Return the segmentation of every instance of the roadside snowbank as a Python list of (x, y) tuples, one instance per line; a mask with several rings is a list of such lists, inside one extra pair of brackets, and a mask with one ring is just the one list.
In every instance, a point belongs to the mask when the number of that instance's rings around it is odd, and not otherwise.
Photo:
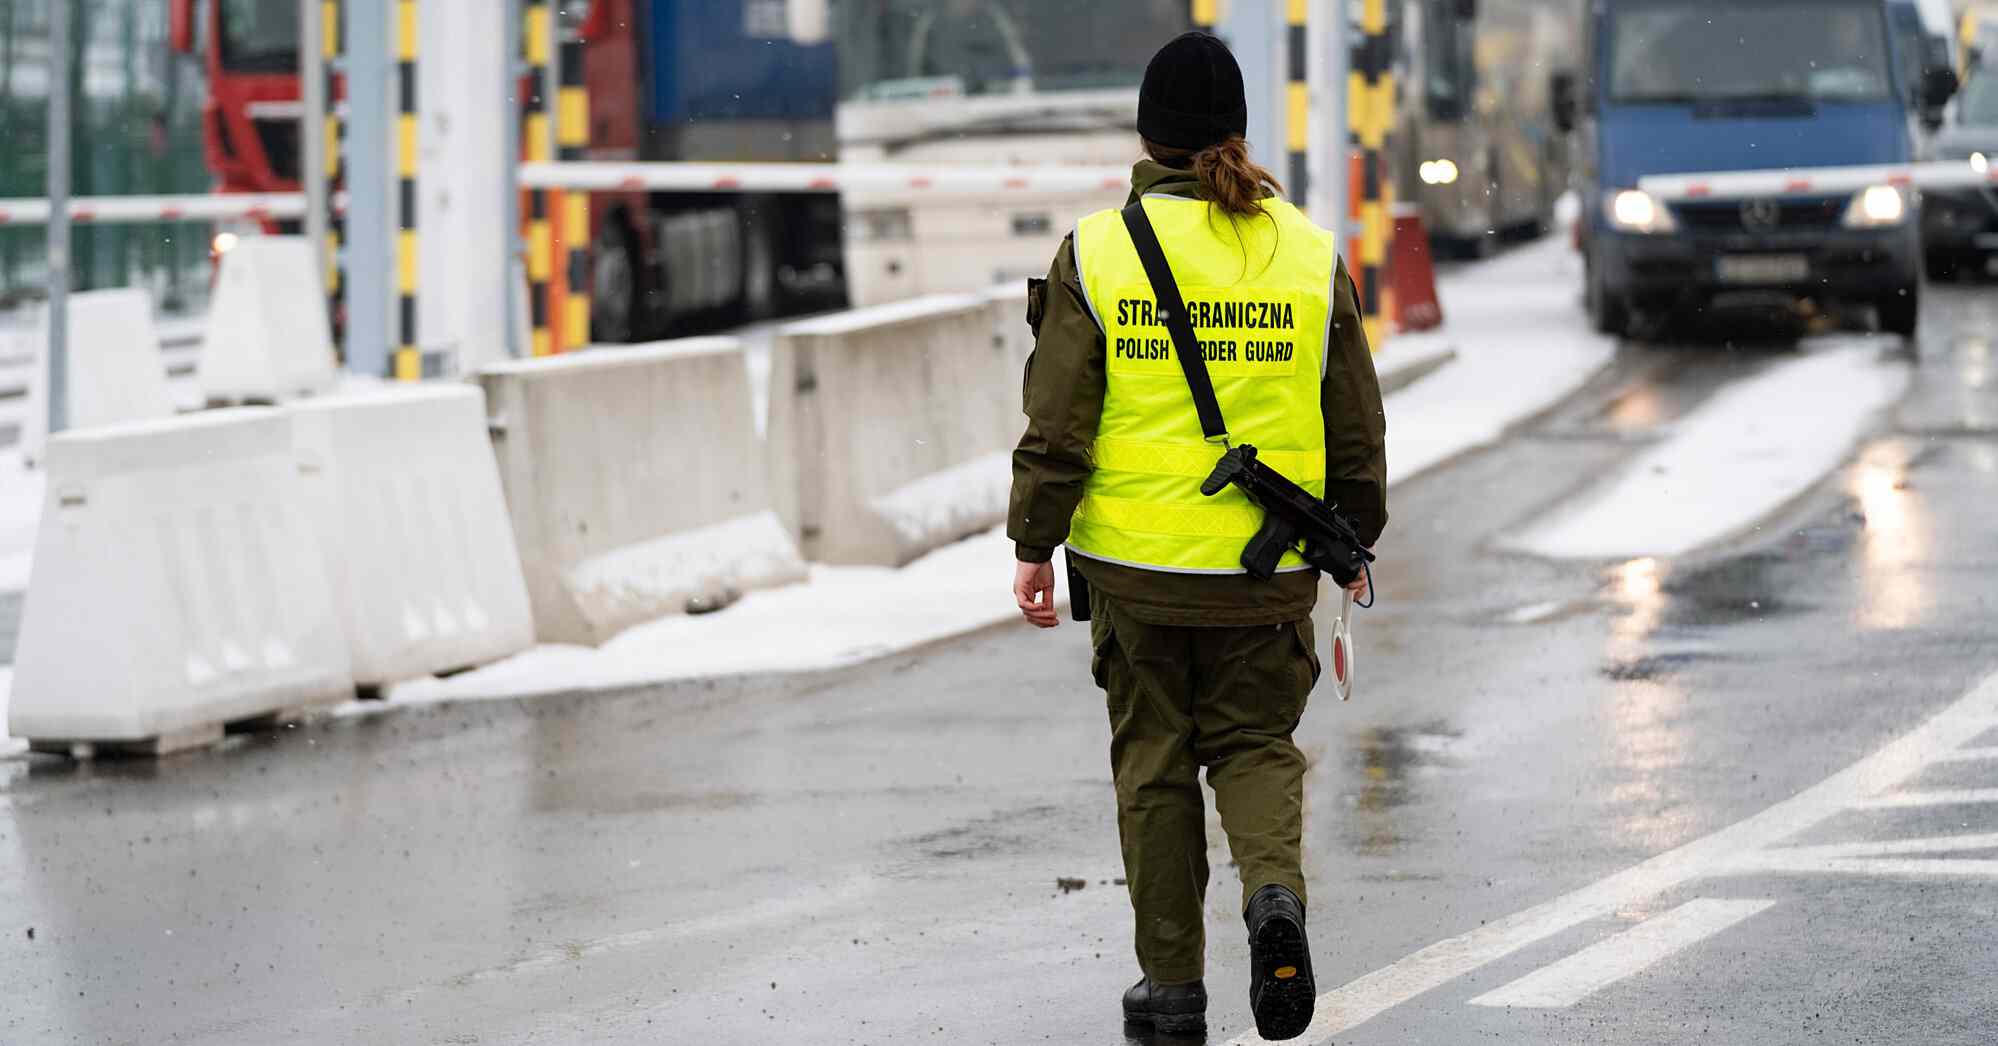
[(1850, 336), (1807, 340), (1803, 356), (1776, 364), (1752, 379), (1723, 390), (1676, 425), (1665, 441), (1641, 454), (1603, 480), (1546, 525), (1529, 531), (1508, 547), (1552, 558), (1613, 559), (1682, 554), (1746, 529), (1801, 494), (1841, 463), (1864, 433), (1873, 416), (1900, 398), (1912, 378), (1905, 361), (1882, 359), (1883, 351), (1899, 344), (1899, 338)]

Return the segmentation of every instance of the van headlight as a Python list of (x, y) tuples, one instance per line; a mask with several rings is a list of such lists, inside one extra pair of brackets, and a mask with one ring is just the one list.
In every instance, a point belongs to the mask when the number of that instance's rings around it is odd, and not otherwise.
[(1990, 161), (1986, 154), (1980, 151), (1970, 153), (1969, 162), (1972, 170), (1980, 174), (1988, 173), (1990, 166)]
[(1422, 162), (1418, 169), (1419, 178), (1427, 185), (1448, 185), (1456, 182), (1460, 174), (1458, 166), (1448, 158)]
[(1906, 219), (1908, 210), (1906, 195), (1899, 187), (1888, 185), (1873, 185), (1855, 194), (1843, 217), (1843, 224), (1849, 228), (1875, 228), (1899, 225)]
[(1677, 225), (1668, 208), (1649, 193), (1639, 189), (1627, 189), (1616, 192), (1605, 201), (1606, 216), (1611, 226), (1618, 231), (1650, 235), (1676, 232)]

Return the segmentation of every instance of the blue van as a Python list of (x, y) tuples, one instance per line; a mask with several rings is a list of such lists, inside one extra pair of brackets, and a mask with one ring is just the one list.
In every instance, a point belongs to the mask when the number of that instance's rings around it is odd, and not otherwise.
[(1593, 0), (1585, 23), (1585, 69), (1554, 77), (1557, 120), (1580, 131), (1577, 152), (1583, 208), (1578, 233), (1586, 259), (1588, 308), (1599, 331), (1622, 335), (1635, 315), (1690, 315), (1714, 307), (1794, 307), (1805, 300), (1824, 307), (1874, 305), (1884, 330), (1914, 333), (1922, 262), (1915, 195), (1885, 184), (1839, 195), (1661, 201), (1638, 189), (1640, 178), (1659, 174), (1904, 163), (1912, 160), (1922, 114), (1941, 106), (1954, 90), (1954, 74), (1909, 77), (1884, 0)]

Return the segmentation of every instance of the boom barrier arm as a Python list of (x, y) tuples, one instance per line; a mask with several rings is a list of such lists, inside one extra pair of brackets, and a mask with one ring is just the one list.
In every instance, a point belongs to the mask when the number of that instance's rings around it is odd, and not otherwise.
[(879, 164), (764, 163), (760, 164), (575, 162), (523, 164), (520, 179), (524, 187), (589, 191), (762, 192), (853, 192), (1018, 193), (1047, 195), (1128, 189), (1130, 170), (1122, 167), (935, 166)]
[(1981, 166), (1972, 161), (1959, 160), (1909, 164), (1761, 170), (1647, 176), (1639, 180), (1638, 188), (1662, 200), (1717, 199), (1845, 193), (1854, 193), (1876, 185), (1928, 189), (1998, 187), (1998, 168), (1989, 159)]

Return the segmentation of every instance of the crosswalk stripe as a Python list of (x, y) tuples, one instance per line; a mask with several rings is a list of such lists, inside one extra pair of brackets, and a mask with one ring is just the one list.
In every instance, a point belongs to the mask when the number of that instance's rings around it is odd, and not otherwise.
[(1890, 809), (1959, 804), (1977, 804), (1998, 802), (1998, 788), (1894, 792), (1864, 798), (1852, 803), (1853, 809)]
[(1631, 976), (1774, 905), (1773, 899), (1729, 900), (1699, 898), (1659, 915), (1470, 1001), (1475, 1005), (1490, 1007), (1549, 1008), (1568, 1007), (1615, 982)]

